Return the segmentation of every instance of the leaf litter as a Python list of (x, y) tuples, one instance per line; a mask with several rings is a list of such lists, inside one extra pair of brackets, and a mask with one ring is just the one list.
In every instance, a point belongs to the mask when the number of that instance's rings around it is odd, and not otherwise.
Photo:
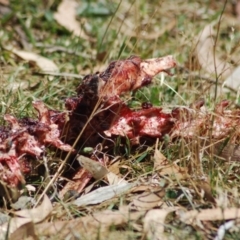
[[(59, 71), (59, 69), (57, 65), (51, 60), (38, 54), (31, 52), (27, 51), (19, 50), (13, 47), (3, 47), (7, 50), (11, 52), (23, 60), (36, 65), (44, 72), (58, 73)], [(26, 81), (21, 81), (21, 83), (14, 83), (9, 86), (7, 86), (11, 89), (20, 88), (20, 87), (24, 89), (27, 84), (27, 86), (29, 85), (24, 82)], [(50, 75), (49, 79), (52, 80), (54, 79)]]
[[(195, 130), (196, 125), (191, 129), (192, 122), (178, 117), (182, 109), (174, 109), (171, 115), (149, 105), (138, 111), (133, 111), (120, 101), (119, 95), (123, 92), (133, 89), (137, 89), (151, 82), (152, 78), (161, 71), (175, 66), (175, 62), (171, 56), (146, 60), (143, 61), (136, 57), (132, 57), (124, 61), (112, 62), (107, 70), (99, 75), (101, 83), (101, 78), (109, 78), (108, 71), (111, 71), (109, 83), (105, 80), (96, 91), (96, 101), (101, 100), (107, 110), (109, 105), (113, 113), (116, 105), (121, 117), (115, 118), (113, 123), (105, 133), (112, 135), (128, 136), (133, 145), (139, 144), (141, 137), (148, 135), (151, 137), (162, 137), (162, 131), (170, 132), (173, 129), (172, 133), (175, 138), (177, 134), (183, 137), (191, 137)], [(13, 128), (17, 129), (21, 137), (18, 141), (18, 136), (14, 138), (16, 146), (21, 143), (20, 147), (17, 152), (14, 148), (15, 145), (11, 146), (13, 154), (18, 154), (19, 149), (24, 149), (20, 151), (28, 152), (39, 157), (45, 143), (50, 143), (54, 146), (70, 153), (76, 152), (71, 146), (62, 142), (59, 138), (60, 135), (59, 118), (55, 119), (41, 101), (35, 101), (33, 104), (39, 113), (39, 118), (41, 125), (34, 123), (32, 127), (28, 130), (25, 126), (31, 120), (26, 120), (22, 122), (9, 115), (5, 115), (5, 119), (11, 123)], [(68, 204), (80, 207), (84, 207), (98, 204), (116, 197), (120, 197), (133, 189), (137, 185), (138, 181), (130, 183), (122, 180), (113, 185), (101, 187), (77, 198)], [(177, 165), (175, 162), (172, 163), (157, 149), (158, 143), (157, 139), (155, 149), (153, 167), (155, 173), (162, 177), (167, 176), (173, 180), (174, 178), (178, 181), (189, 178), (188, 169)], [(164, 197), (166, 194), (163, 188), (149, 192), (145, 192), (135, 198), (129, 206), (138, 211), (145, 211), (163, 205)], [(106, 167), (92, 159), (79, 155), (78, 160), (83, 168), (79, 170), (80, 174), (88, 172), (85, 184), (93, 177), (98, 180), (104, 178), (109, 172)], [(39, 209), (35, 208), (28, 210), (21, 210), (14, 213), (24, 218), (24, 220), (15, 219), (16, 225), (10, 233), (22, 225), (31, 222), (36, 223), (46, 218), (52, 210), (52, 206), (49, 200), (49, 209), (46, 205), (44, 208), (47, 212), (38, 213)], [(184, 219), (191, 219), (191, 213), (198, 221), (203, 221), (210, 220), (208, 214), (204, 215), (204, 212), (195, 216), (196, 212), (191, 211), (180, 214), (180, 220), (184, 222)], [(11, 162), (10, 166), (16, 175), (12, 185), (17, 184), (18, 181), (24, 181), (23, 176), (14, 169), (20, 169), (17, 158), (15, 162)], [(81, 93), (83, 88), (86, 95), (87, 91), (88, 83), (99, 78), (89, 75), (84, 80), (77, 90)], [(79, 108), (77, 104), (81, 104), (85, 99), (81, 98), (76, 103), (71, 98), (67, 99), (68, 108), (73, 112)], [(146, 228), (150, 228), (152, 216), (150, 211), (146, 216), (145, 230), (150, 237), (158, 239)], [(228, 103), (222, 102), (216, 111), (225, 114), (224, 109)], [(228, 123), (228, 114), (215, 123), (222, 127), (221, 121)], [(158, 210), (163, 217), (173, 210), (167, 207), (165, 210)], [(233, 209), (226, 209), (226, 218), (233, 218), (232, 213)], [(126, 117), (126, 122), (137, 121), (136, 126), (122, 124)], [(216, 138), (222, 137), (224, 133), (216, 126), (219, 130), (213, 133), (216, 134)], [(182, 133), (181, 128), (189, 125), (189, 132)], [(128, 78), (132, 81), (134, 74), (136, 74), (135, 82), (131, 84), (127, 83)], [(2, 147), (4, 151), (9, 151), (5, 143)], [(4, 154), (4, 159), (10, 165), (10, 160)], [(76, 120), (74, 115), (70, 116), (70, 122)], [(209, 196), (209, 189), (201, 187), (206, 192)], [(139, 117), (142, 122), (138, 128), (139, 121), (135, 120)], [(162, 224), (164, 218), (156, 218)], [(221, 216), (217, 216), (214, 220), (221, 220)], [(121, 76), (118, 71), (119, 65), (121, 68)], [(48, 124), (47, 129), (43, 128), (44, 124)], [(139, 78), (138, 70), (143, 77)], [(22, 135), (21, 127), (25, 127)], [(31, 139), (31, 144), (29, 145), (28, 139)], [(80, 177), (80, 184), (82, 184), (82, 177)], [(136, 68), (138, 63), (141, 68)], [(46, 196), (43, 202), (46, 203)], [(189, 111), (185, 113), (189, 116)], [(207, 118), (209, 113), (205, 113)], [(174, 115), (176, 120), (172, 120)], [(133, 61), (137, 61), (133, 65)], [(83, 85), (87, 83), (87, 87)], [(159, 127), (155, 126), (159, 123)], [(60, 117), (65, 116), (60, 114)], [(28, 145), (23, 145), (22, 142)], [(124, 74), (126, 70), (127, 75)]]
[[(180, 220), (184, 223), (199, 227), (201, 222), (212, 221), (225, 221), (239, 218), (239, 209), (229, 206), (222, 208), (216, 207), (216, 202), (211, 192), (212, 188), (210, 182), (199, 180), (199, 176), (195, 176), (186, 165), (181, 165), (179, 160), (173, 158), (169, 158), (168, 153), (164, 150), (158, 150), (159, 141), (157, 140), (153, 158), (149, 160), (148, 167), (151, 166), (150, 171), (145, 174), (136, 177), (136, 182), (129, 183), (129, 178), (122, 178), (125, 173), (120, 173), (122, 169), (113, 173), (109, 167), (90, 158), (81, 159), (84, 171), (78, 173), (79, 175), (83, 174), (86, 178), (80, 178), (86, 184), (77, 188), (84, 189), (92, 177), (98, 180), (89, 191), (76, 199), (68, 203), (66, 212), (70, 212), (74, 205), (78, 205), (77, 212), (71, 214), (72, 219), (77, 215), (75, 219), (64, 221), (50, 221), (49, 217), (54, 218), (53, 206), (57, 212), (59, 205), (52, 206), (49, 200), (46, 208), (47, 212), (38, 213), (34, 211), (30, 212), (23, 210), (16, 212), (22, 221), (19, 228), (10, 236), (14, 239), (18, 236), (32, 236), (34, 239), (36, 236), (50, 236), (51, 234), (64, 238), (81, 235), (89, 239), (95, 239), (99, 234), (103, 238), (108, 235), (112, 225), (122, 228), (133, 221), (136, 223), (131, 225), (148, 236), (149, 239), (167, 239), (166, 231), (170, 231), (165, 223), (168, 215), (172, 215), (174, 219)], [(205, 116), (203, 112), (191, 114), (195, 108), (188, 112), (180, 109), (183, 113), (183, 119), (179, 119), (179, 125), (187, 128), (174, 129), (175, 138), (177, 133), (181, 138), (188, 138), (191, 144), (191, 138), (199, 123), (202, 127), (201, 119), (205, 119), (212, 114), (208, 112)], [(131, 117), (130, 121), (126, 122), (127, 127), (121, 124), (121, 119), (117, 119), (113, 124), (113, 128), (109, 130), (105, 130), (106, 135), (112, 136), (116, 133), (124, 137), (128, 136), (132, 139), (132, 144), (139, 144), (141, 139), (132, 131), (133, 125), (138, 126), (139, 122), (138, 115), (129, 111), (128, 107), (123, 106), (123, 110), (128, 112)], [(217, 116), (219, 122), (223, 116), (227, 116), (228, 122), (221, 122), (216, 128), (216, 131), (220, 125), (220, 130), (216, 136), (221, 137), (224, 127), (231, 125), (230, 121), (235, 113), (224, 109), (223, 106), (222, 111), (216, 110), (213, 115)], [(97, 205), (115, 198), (119, 199), (117, 210), (112, 210), (94, 211)], [(190, 190), (196, 194), (192, 199), (188, 198), (186, 192)], [(151, 114), (155, 115), (155, 111), (150, 111), (149, 118), (151, 121), (146, 120), (147, 124), (152, 123)], [(170, 22), (167, 31), (169, 31), (176, 26)], [(169, 183), (160, 187), (160, 183), (163, 179)], [(139, 221), (143, 223), (143, 229), (136, 225)], [(226, 225), (226, 229), (231, 227), (236, 223), (231, 221), (229, 226)], [(140, 134), (146, 133), (146, 129), (141, 128)], [(115, 202), (107, 208), (116, 208)], [(191, 121), (184, 121), (184, 117), (190, 117)], [(181, 193), (175, 192), (178, 185)], [(139, 36), (144, 39), (144, 31)], [(202, 53), (210, 52), (210, 47)], [(117, 98), (110, 104), (115, 104), (115, 100), (119, 105)], [(43, 221), (47, 218), (49, 222), (37, 223)], [(112, 94), (108, 92), (107, 97), (111, 98)], [(86, 175), (85, 169), (92, 176)], [(38, 206), (40, 207), (46, 200), (44, 196), (44, 201)], [(114, 89), (114, 93), (118, 93), (118, 89)], [(139, 170), (136, 167), (132, 172)], [(110, 186), (101, 186), (106, 184), (110, 184)], [(233, 124), (233, 129), (238, 125)], [(84, 212), (78, 212), (80, 208)], [(31, 215), (39, 215), (39, 217), (35, 217)], [(76, 17), (75, 13), (70, 15)], [(39, 207), (28, 210), (35, 210)], [(220, 239), (220, 232), (217, 233)], [(126, 116), (123, 120), (128, 120)], [(205, 138), (207, 134), (201, 136)], [(117, 168), (121, 168), (119, 163)], [(195, 118), (196, 114), (200, 117)], [(156, 185), (152, 186), (153, 181)], [(221, 230), (222, 224), (218, 229)], [(174, 197), (170, 194), (176, 194)], [(118, 177), (117, 181), (113, 180)], [(82, 190), (78, 191), (82, 194)], [(199, 210), (191, 210), (197, 208)]]
[(22, 59), (30, 62), (31, 61), (35, 63), (42, 71), (46, 71), (46, 72), (50, 71), (51, 72), (56, 72), (56, 74), (59, 70), (56, 64), (51, 60), (37, 54), (32, 52), (29, 52), (10, 47), (4, 47), (9, 51), (10, 51)]
[[(88, 99), (88, 94), (92, 94), (90, 82), (98, 80), (100, 83), (98, 89), (94, 88), (96, 96), (96, 103), (91, 99), (92, 103), (97, 104), (101, 100), (103, 105), (107, 109), (111, 108), (111, 112), (115, 111), (116, 105), (120, 116), (114, 119), (113, 123), (107, 131), (104, 131), (107, 136), (110, 135), (128, 136), (133, 145), (139, 144), (142, 137), (146, 136), (155, 137), (161, 137), (163, 132), (171, 132), (174, 137), (178, 136), (190, 138), (195, 132), (196, 126), (200, 125), (204, 118), (194, 123), (197, 125), (192, 127), (192, 121), (180, 118), (181, 108), (176, 108), (171, 114), (162, 112), (162, 109), (154, 108), (151, 104), (138, 111), (133, 111), (121, 102), (119, 95), (132, 89), (137, 89), (151, 82), (153, 76), (164, 70), (174, 67), (176, 63), (171, 55), (166, 57), (143, 60), (137, 57), (132, 57), (126, 60), (121, 60), (111, 63), (109, 68), (104, 72), (99, 74), (100, 79), (96, 76), (88, 75), (78, 88), (79, 94), (84, 88), (85, 100), (80, 93), (78, 100), (70, 98), (66, 100), (67, 106), (72, 112), (81, 110), (82, 103)], [(64, 123), (58, 120), (65, 116), (61, 113), (57, 113), (59, 117), (55, 119), (56, 110), (52, 114), (41, 101), (34, 101), (33, 104), (39, 114), (39, 124), (35, 122), (32, 124), (30, 119), (27, 119), (23, 122), (10, 115), (5, 115), (5, 119), (12, 124), (12, 128), (18, 130), (18, 135), (14, 137), (15, 145), (12, 145), (10, 150), (7, 147), (7, 139), (3, 143), (2, 149), (7, 152), (1, 157), (11, 166), (10, 170), (15, 174), (15, 178), (11, 180), (9, 172), (9, 180), (13, 186), (24, 179), (20, 171), (20, 164), (14, 154), (18, 155), (20, 150), (40, 157), (46, 143), (54, 146), (70, 153), (75, 153), (75, 149), (68, 144), (64, 143), (59, 139), (60, 135), (60, 126)], [(86, 207), (91, 205), (95, 205), (114, 198), (123, 196), (137, 185), (139, 181), (131, 182), (120, 181), (113, 185), (101, 187), (77, 198), (67, 205), (74, 205), (78, 207)], [(150, 192), (145, 192), (135, 197), (129, 206), (131, 210), (143, 211), (150, 210), (143, 220), (145, 223), (145, 232), (154, 239), (158, 238), (148, 229), (152, 225), (152, 221), (158, 221), (163, 224), (165, 217), (159, 217), (152, 219), (151, 208), (162, 207), (166, 193), (162, 187)], [(178, 181), (190, 178), (188, 174), (188, 169), (184, 167), (178, 166), (175, 162), (171, 163), (157, 148), (158, 144), (158, 139), (156, 142), (153, 165), (154, 171), (160, 177), (167, 177)], [(10, 233), (21, 226), (30, 222), (37, 223), (46, 218), (52, 212), (52, 205), (48, 198), (44, 197), (43, 204), (45, 211), (39, 212), (40, 207), (29, 210), (21, 210), (13, 213), (23, 218), (16, 218)], [(78, 159), (82, 167), (77, 173), (86, 174), (87, 177), (84, 183), (85, 187), (89, 180), (93, 177), (98, 180), (104, 178), (109, 172), (106, 167), (92, 159), (80, 155)], [(207, 214), (190, 211), (181, 214), (179, 219), (184, 222), (187, 219), (195, 218), (200, 221), (206, 221), (211, 219), (208, 213), (215, 213), (213, 220), (220, 220), (233, 218), (233, 209), (226, 209), (224, 216), (210, 210), (218, 210), (216, 209), (208, 209)], [(238, 122), (233, 116), (228, 117), (228, 112), (223, 112), (228, 102), (222, 102), (216, 110), (216, 113), (220, 112), (224, 117), (220, 118), (216, 118), (216, 130), (213, 135), (216, 139), (222, 137), (228, 129), (218, 130), (227, 124), (230, 129), (229, 121)], [(161, 216), (165, 216), (173, 210), (170, 206), (165, 209), (159, 210)], [(73, 115), (69, 115), (70, 121), (80, 121)], [(108, 219), (112, 223), (118, 224), (114, 217)], [(186, 128), (186, 126), (191, 130), (182, 132), (180, 128)], [(187, 110), (186, 115), (192, 119), (191, 113)], [(81, 185), (83, 181), (82, 175), (78, 181)], [(205, 185), (205, 193), (209, 194), (209, 190)], [(109, 76), (108, 70), (111, 72), (109, 82), (107, 80)], [(136, 121), (136, 125), (132, 125), (130, 121)], [(206, 120), (209, 113), (204, 112)], [(133, 81), (133, 78), (136, 81), (130, 84), (128, 80)], [(3, 231), (6, 232), (7, 226), (3, 227)], [(161, 227), (157, 236), (163, 231)], [(31, 123), (29, 129), (27, 127), (27, 123)], [(105, 222), (109, 227), (109, 221)], [(90, 119), (94, 119), (90, 114)], [(43, 124), (48, 124), (47, 128)], [(16, 151), (15, 146), (19, 146)], [(86, 91), (89, 87), (89, 93)], [(47, 206), (44, 205), (47, 200)], [(97, 139), (93, 138), (93, 142)], [(7, 153), (11, 150), (11, 154)], [(125, 121), (126, 125), (122, 124)]]
[(84, 30), (81, 26), (79, 22), (76, 20), (76, 16), (77, 12), (78, 2), (74, 0), (63, 0), (59, 5), (57, 10), (58, 11), (54, 13), (54, 18), (57, 22), (68, 30), (73, 34), (78, 37), (82, 38), (89, 41), (94, 41), (94, 39), (87, 35)]
[(124, 194), (129, 191), (130, 191), (131, 188), (135, 187), (137, 183), (129, 183), (123, 182), (115, 185), (105, 186), (107, 187), (102, 187), (87, 194), (73, 201), (72, 204), (74, 204), (78, 206), (85, 206), (100, 203), (104, 201), (108, 200), (112, 198), (120, 196)]
[(24, 229), (27, 225), (25, 224), (32, 223), (36, 223), (34, 224), (41, 222), (48, 217), (51, 213), (53, 209), (52, 204), (47, 196), (45, 194), (43, 201), (40, 206), (37, 207), (32, 209), (26, 209), (18, 211), (12, 212), (17, 217), (14, 217), (7, 222), (0, 226), (1, 235), (4, 239), (9, 235), (14, 234), (14, 230), (15, 231), (23, 226)]

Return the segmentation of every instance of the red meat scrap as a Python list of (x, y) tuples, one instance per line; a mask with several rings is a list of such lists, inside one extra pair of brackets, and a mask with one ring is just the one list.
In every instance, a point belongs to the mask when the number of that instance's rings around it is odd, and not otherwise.
[(120, 96), (124, 92), (136, 90), (149, 84), (150, 84), (154, 76), (161, 72), (166, 72), (177, 65), (172, 56), (168, 56), (160, 58), (156, 58), (145, 60), (143, 60), (137, 56), (133, 56), (126, 60), (121, 60), (112, 62), (107, 69), (103, 72), (99, 74), (98, 95), (106, 100)]
[(160, 138), (171, 131), (175, 121), (172, 115), (168, 113), (164, 113), (161, 108), (151, 107), (147, 109), (143, 109), (136, 111), (130, 110), (125, 104), (117, 114), (112, 125), (108, 130), (103, 132), (109, 137), (113, 135), (117, 136), (121, 136), (129, 138), (133, 144), (138, 144), (141, 137), (145, 137)]
[[(0, 130), (0, 179), (6, 182), (11, 186), (17, 186), (21, 183), (25, 182), (23, 173), (26, 174), (29, 170), (25, 161), (22, 161), (22, 159), (28, 156), (34, 157), (36, 159), (41, 157), (45, 150), (48, 145), (53, 146), (62, 150), (67, 151), (73, 151), (72, 147), (68, 144), (64, 144), (60, 139), (61, 132), (59, 126), (53, 121), (60, 120), (57, 118), (51, 116), (51, 111), (47, 109), (45, 105), (40, 101), (36, 101), (32, 104), (38, 112), (38, 120), (33, 120), (29, 118), (19, 120), (12, 116), (7, 114), (4, 116), (4, 120), (9, 123), (9, 127), (2, 127)], [(63, 117), (61, 113), (59, 114)]]
[[(138, 113), (129, 109), (119, 97), (127, 91), (133, 91), (150, 84), (154, 76), (161, 72), (166, 72), (176, 66), (176, 61), (170, 56), (145, 60), (135, 56), (133, 56), (127, 59), (111, 62), (105, 71), (99, 73), (87, 75), (77, 89), (77, 97), (66, 99), (66, 108), (70, 111), (70, 115), (66, 135), (67, 142), (73, 144), (81, 131), (82, 133), (78, 147), (82, 149), (83, 145), (94, 147), (101, 140), (103, 136), (110, 136), (116, 134), (123, 135), (123, 131), (119, 128), (134, 128), (130, 125), (135, 123), (134, 133), (129, 133), (132, 137), (137, 139), (138, 132), (143, 135), (159, 135), (161, 130), (165, 131), (162, 121), (171, 122), (161, 110), (155, 109), (149, 109)], [(154, 130), (150, 133), (149, 127), (156, 128), (160, 128)], [(161, 127), (155, 127), (156, 122), (161, 123)], [(126, 131), (124, 136), (129, 136)], [(169, 122), (167, 128), (171, 125)], [(125, 115), (127, 119), (123, 117)], [(84, 127), (84, 133), (82, 131)]]
[[(52, 146), (58, 149), (68, 152), (76, 152), (72, 147), (81, 132), (80, 141), (76, 145), (76, 149), (80, 149), (84, 147), (94, 147), (104, 139), (116, 137), (116, 136), (127, 137), (131, 140), (132, 144), (138, 144), (141, 138), (162, 138), (165, 134), (169, 134), (172, 140), (179, 138), (191, 139), (197, 136), (203, 139), (207, 139), (211, 133), (211, 139), (219, 140), (231, 136), (231, 143), (239, 142), (240, 131), (239, 128), (240, 114), (239, 110), (228, 110), (228, 101), (223, 101), (216, 106), (214, 110), (210, 111), (204, 106), (204, 101), (200, 101), (188, 107), (179, 107), (167, 112), (165, 112), (162, 108), (154, 107), (149, 103), (143, 103), (141, 110), (133, 110), (129, 108), (125, 102), (121, 99), (121, 95), (129, 91), (134, 91), (151, 83), (154, 76), (161, 72), (167, 72), (176, 66), (176, 62), (172, 56), (143, 60), (138, 57), (134, 56), (124, 60), (120, 60), (111, 62), (105, 71), (92, 74), (86, 76), (78, 87), (76, 96), (66, 99), (66, 106), (67, 112), (62, 112), (50, 110), (40, 101), (34, 101), (33, 106), (38, 112), (38, 119), (25, 118), (19, 120), (10, 115), (5, 115), (4, 119), (9, 123), (9, 127), (0, 127), (0, 179), (12, 186), (16, 186), (20, 183), (24, 183), (24, 175), (30, 170), (25, 159), (38, 160), (45, 152), (46, 148)], [(77, 172), (77, 176), (86, 176), (78, 178), (74, 188), (78, 191), (83, 188), (89, 178), (89, 175)], [(64, 143), (61, 138), (66, 142)]]

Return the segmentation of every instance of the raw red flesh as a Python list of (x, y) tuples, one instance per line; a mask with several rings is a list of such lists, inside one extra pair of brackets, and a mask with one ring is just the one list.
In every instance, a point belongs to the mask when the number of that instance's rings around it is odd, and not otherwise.
[[(100, 142), (105, 133), (108, 137), (113, 134), (128, 136), (128, 134), (137, 141), (139, 135), (146, 135), (155, 136), (159, 134), (162, 136), (172, 125), (168, 115), (164, 114), (161, 110), (155, 109), (149, 109), (145, 111), (136, 112), (129, 109), (123, 102), (120, 97), (124, 93), (128, 91), (132, 91), (150, 84), (154, 76), (160, 72), (166, 72), (172, 68), (175, 67), (176, 63), (172, 56), (168, 56), (154, 59), (142, 60), (139, 57), (133, 56), (128, 59), (116, 61), (112, 62), (106, 70), (102, 72), (86, 76), (83, 81), (79, 86), (77, 90), (78, 96), (74, 98), (67, 99), (66, 106), (70, 113), (70, 119), (66, 128), (67, 132), (65, 133), (67, 141), (72, 144), (85, 126), (85, 129), (77, 146), (81, 148), (85, 146), (94, 146)], [(121, 116), (122, 122), (117, 123), (117, 121)], [(115, 124), (119, 125), (118, 129), (114, 128)], [(158, 126), (155, 125), (156, 120), (160, 125)], [(135, 123), (135, 127), (131, 126)], [(153, 128), (150, 131), (149, 127)]]
[(109, 137), (113, 135), (127, 137), (131, 140), (131, 142), (135, 144), (139, 143), (139, 138), (146, 136), (156, 138), (162, 137), (164, 134), (169, 133), (172, 128), (174, 124), (174, 119), (171, 114), (164, 113), (161, 108), (152, 107), (148, 109), (144, 109), (136, 111), (131, 110), (125, 105), (123, 105), (120, 111), (117, 113), (113, 123), (109, 129), (103, 132)]
[(104, 72), (99, 74), (98, 95), (104, 99), (108, 100), (113, 97), (118, 97), (124, 92), (136, 90), (151, 83), (153, 77), (159, 73), (163, 71), (167, 71), (172, 68), (175, 67), (176, 63), (172, 56), (168, 56), (161, 58), (150, 59), (146, 60), (141, 60), (139, 57), (133, 56), (126, 60), (112, 62), (109, 66)]
[[(142, 60), (138, 57), (133, 56), (128, 59), (112, 62), (104, 72), (88, 75), (84, 79), (77, 89), (77, 96), (66, 99), (66, 106), (68, 113), (50, 110), (40, 101), (33, 102), (33, 106), (38, 112), (38, 119), (33, 119), (27, 118), (19, 120), (9, 115), (5, 115), (4, 119), (9, 123), (9, 127), (0, 127), (0, 179), (13, 186), (17, 186), (19, 183), (24, 182), (23, 172), (26, 174), (29, 168), (25, 159), (36, 159), (41, 158), (48, 146), (53, 146), (59, 149), (69, 152), (74, 150), (71, 146), (82, 131), (79, 143), (75, 146), (80, 149), (84, 147), (95, 146), (104, 139), (116, 136), (128, 137), (133, 144), (138, 144), (140, 139), (145, 137), (156, 138), (162, 138), (165, 134), (169, 134), (172, 139), (179, 138), (183, 138), (190, 139), (198, 136), (204, 139), (210, 136), (213, 139), (219, 140), (230, 136), (232, 142), (239, 141), (240, 132), (239, 127), (239, 120), (240, 114), (239, 110), (227, 110), (228, 102), (223, 100), (213, 111), (207, 110), (204, 106), (204, 102), (200, 101), (188, 107), (179, 107), (167, 113), (161, 108), (154, 107), (149, 103), (144, 103), (141, 110), (131, 110), (121, 99), (121, 95), (126, 92), (136, 90), (151, 83), (153, 77), (160, 72), (167, 72), (177, 64), (171, 55), (161, 58)], [(59, 138), (63, 135), (66, 143)], [(81, 181), (78, 185), (82, 188)], [(79, 191), (79, 186), (75, 188)]]
[(230, 137), (235, 141), (239, 141), (240, 133), (239, 125), (240, 123), (240, 111), (236, 109), (232, 110), (227, 109), (229, 102), (224, 100), (215, 107), (215, 110), (211, 111), (207, 110), (203, 104), (199, 109), (189, 108), (175, 109), (175, 113), (176, 121), (170, 136), (174, 137), (193, 138), (197, 136), (207, 138), (211, 137), (213, 139), (218, 140)]
[(51, 118), (50, 112), (41, 101), (37, 101), (32, 104), (38, 110), (39, 116), (38, 120), (25, 119), (23, 120), (18, 120), (14, 117), (10, 115), (6, 114), (4, 118), (10, 125), (10, 129), (6, 128), (0, 128), (0, 179), (12, 186), (17, 186), (21, 183), (25, 183), (23, 172), (26, 174), (30, 169), (25, 166), (27, 166), (26, 161), (21, 161), (23, 157), (27, 156), (31, 156), (37, 158), (41, 157), (44, 152), (46, 147), (50, 145), (54, 146), (62, 150), (69, 151), (73, 150), (71, 146), (63, 143), (60, 139), (60, 131), (59, 126), (51, 119), (60, 120), (56, 118)]

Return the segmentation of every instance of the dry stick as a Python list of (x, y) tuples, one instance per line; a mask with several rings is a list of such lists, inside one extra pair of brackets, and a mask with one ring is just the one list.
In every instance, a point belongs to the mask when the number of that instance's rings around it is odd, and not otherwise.
[[(194, 80), (203, 80), (213, 84), (222, 85), (222, 83), (216, 83), (216, 80), (212, 79), (211, 78), (202, 76), (198, 74), (190, 73), (185, 73), (187, 74), (183, 74), (182, 76), (184, 80), (187, 80), (189, 78), (194, 78)], [(223, 87), (231, 91), (232, 92), (237, 93), (237, 90), (231, 87), (226, 85), (226, 86)]]
[(213, 55), (214, 65), (216, 80), (215, 91), (214, 96), (214, 100), (216, 103), (217, 93), (217, 89), (219, 78), (219, 77), (221, 74), (221, 72), (219, 76), (217, 72), (216, 55), (216, 48), (219, 35), (220, 29), (221, 20), (228, 1), (229, 0), (225, 0), (223, 8), (221, 12), (219, 20), (217, 26), (217, 34), (214, 42), (213, 51)]
[(100, 43), (99, 49), (101, 49), (101, 48), (103, 44), (103, 42), (107, 34), (108, 29), (109, 29), (114, 17), (115, 17), (116, 14), (119, 8), (122, 3), (122, 0), (121, 0), (118, 5), (115, 11), (110, 20), (109, 24), (108, 24), (106, 29), (103, 35), (102, 39)]
[(68, 73), (64, 72), (58, 73), (56, 72), (46, 71), (44, 72), (35, 72), (32, 74), (41, 75), (47, 75), (61, 77), (66, 77), (79, 79), (83, 79), (84, 77), (83, 75)]
[[(222, 73), (221, 72), (218, 76), (217, 68), (216, 57), (216, 48), (219, 35), (220, 31), (220, 26), (222, 17), (227, 4), (228, 0), (225, 0), (223, 8), (221, 12), (219, 20), (217, 26), (217, 34), (214, 42), (213, 51), (213, 57), (215, 73), (216, 81), (215, 86), (214, 99), (214, 103), (216, 103), (217, 95), (218, 86), (219, 78)], [(214, 123), (215, 116), (213, 115), (212, 114), (211, 121), (211, 128), (209, 132), (209, 139), (211, 143), (212, 141), (212, 127)], [(212, 147), (210, 149), (210, 156), (213, 156), (213, 153), (214, 151)], [(213, 169), (212, 160), (211, 162), (211, 170)]]
[[(36, 202), (34, 206), (35, 208), (38, 205), (41, 200), (53, 183), (58, 177), (63, 169), (63, 168), (66, 163), (72, 152), (68, 152), (68, 153), (64, 160), (59, 167), (57, 171), (44, 190)], [(96, 111), (100, 104), (101, 103), (101, 99), (99, 99), (89, 118), (88, 120), (79, 134), (72, 147), (74, 149), (82, 134), (86, 128), (89, 123), (92, 119), (96, 113)]]

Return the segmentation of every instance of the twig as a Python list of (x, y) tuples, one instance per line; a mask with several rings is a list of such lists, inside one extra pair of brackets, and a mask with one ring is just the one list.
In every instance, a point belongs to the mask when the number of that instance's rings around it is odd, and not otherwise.
[[(193, 78), (195, 80), (203, 80), (213, 84), (220, 85), (222, 85), (222, 83), (218, 82), (216, 82), (216, 80), (206, 77), (196, 74), (194, 74), (188, 73), (190, 74), (186, 74), (182, 76), (184, 80), (187, 80), (189, 78)], [(229, 86), (225, 85), (223, 87), (235, 93), (237, 93), (237, 90)]]
[(74, 50), (68, 49), (66, 47), (60, 46), (49, 45), (45, 45), (41, 43), (36, 43), (35, 46), (40, 48), (44, 48), (46, 50), (44, 51), (49, 53), (58, 52), (62, 52), (73, 55), (78, 56), (89, 59), (93, 59), (93, 56), (89, 54), (84, 53), (80, 53)]
[(83, 75), (75, 74), (68, 73), (64, 72), (60, 73), (52, 72), (45, 71), (47, 72), (35, 72), (32, 74), (39, 75), (48, 75), (53, 76), (66, 77), (79, 79), (83, 79), (84, 76)]
[(217, 91), (218, 87), (216, 86), (218, 86), (219, 76), (217, 72), (216, 55), (216, 50), (217, 42), (219, 37), (220, 29), (221, 20), (226, 7), (226, 5), (228, 1), (229, 0), (225, 0), (223, 8), (221, 12), (219, 20), (217, 26), (217, 34), (214, 42), (213, 51), (213, 55), (214, 65), (216, 80), (215, 90), (214, 97), (214, 101), (216, 101), (217, 97)]

